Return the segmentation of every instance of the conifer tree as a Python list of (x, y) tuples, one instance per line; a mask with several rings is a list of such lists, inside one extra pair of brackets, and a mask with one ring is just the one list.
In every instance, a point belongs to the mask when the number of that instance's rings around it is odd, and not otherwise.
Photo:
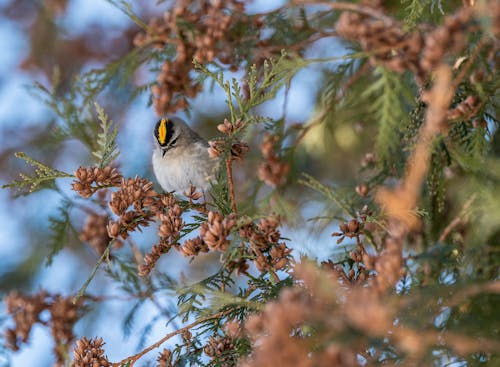
[[(36, 323), (51, 330), (55, 366), (292, 366), (486, 366), (499, 364), (499, 318), (500, 150), (498, 76), (500, 5), (496, 0), (428, 1), (419, 0), (342, 2), (295, 0), (270, 11), (249, 12), (247, 2), (179, 0), (138, 10), (133, 2), (108, 0), (130, 18), (129, 47), (116, 59), (106, 59), (101, 68), (87, 69), (98, 55), (85, 51), (73, 65), (49, 70), (51, 84), (33, 83), (32, 91), (53, 111), (53, 128), (33, 137), (31, 150), (14, 154), (29, 165), (2, 186), (19, 196), (48, 190), (59, 197), (59, 210), (45, 221), (50, 233), (45, 244), (48, 266), (63, 251), (85, 252), (91, 247), (94, 265), (72, 294), (12, 290), (3, 298), (9, 319), (4, 328), (5, 346), (15, 351), (25, 346)], [(208, 193), (194, 187), (183, 193), (162, 192), (148, 169), (129, 176), (131, 161), (119, 159), (127, 147), (119, 144), (123, 117), (129, 107), (143, 102), (146, 95), (157, 117), (188, 111), (210, 138), (208, 153), (221, 164)], [(141, 321), (144, 342), (152, 328), (163, 328), (163, 337), (122, 352), (121, 360), (108, 359), (106, 340), (96, 334), (78, 335), (73, 326), (113, 296), (131, 304), (117, 333), (129, 334), (133, 323)], [(287, 114), (292, 91), (300, 72), (320, 74), (318, 89), (301, 93), (315, 95), (314, 112), (303, 121), (292, 121)], [(82, 40), (63, 41), (55, 22), (64, 13), (66, 2), (45, 1), (36, 20), (52, 30), (52, 43), (73, 50)], [(69, 174), (54, 157), (70, 141), (79, 141), (78, 162)], [(223, 115), (209, 111), (205, 119), (197, 109), (197, 95), (226, 102)], [(181, 256), (188, 259), (185, 278), (168, 270), (164, 261)], [(40, 40), (33, 34), (31, 62), (42, 66), (34, 47)], [(104, 287), (92, 287), (104, 279), (121, 292), (119, 296)], [(151, 322), (142, 317), (146, 304), (156, 309)], [(294, 231), (309, 234), (308, 241), (287, 237)], [(317, 235), (328, 230), (328, 239)]]

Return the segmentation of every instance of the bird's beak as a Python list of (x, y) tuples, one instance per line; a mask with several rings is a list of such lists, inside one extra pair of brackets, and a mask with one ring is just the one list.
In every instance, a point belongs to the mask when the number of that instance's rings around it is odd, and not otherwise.
[(164, 154), (165, 156), (167, 150), (166, 149), (162, 149), (162, 157), (164, 157)]

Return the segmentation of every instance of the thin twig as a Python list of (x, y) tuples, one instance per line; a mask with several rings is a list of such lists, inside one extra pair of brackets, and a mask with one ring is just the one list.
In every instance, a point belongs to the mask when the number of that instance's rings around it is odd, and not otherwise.
[(287, 119), (287, 108), (289, 100), (289, 95), (291, 83), (291, 80), (288, 80), (285, 87), (285, 94), (284, 96), (282, 110), (284, 111), (282, 112), (283, 118), (282, 131), (280, 132), (283, 136)]
[(474, 51), (469, 57), (465, 64), (460, 71), (460, 72), (455, 79), (452, 87), (454, 91), (456, 89), (457, 89), (459, 85), (462, 81), (469, 70), (482, 49), (486, 43), (486, 39), (485, 38), (481, 38), (478, 43)]
[(457, 217), (454, 218), (446, 227), (443, 231), (439, 238), (439, 242), (444, 242), (450, 233), (459, 225), (463, 222), (464, 218), (467, 214), (467, 211), (470, 207), (474, 201), (476, 197), (476, 195), (472, 195), (465, 203)]
[(125, 365), (132, 367), (135, 363), (140, 358), (154, 349), (158, 348), (165, 342), (169, 339), (190, 329), (196, 326), (209, 320), (214, 319), (221, 318), (234, 311), (234, 308), (229, 310), (224, 311), (196, 320), (196, 321), (177, 330), (168, 334), (157, 342), (146, 348), (140, 352), (130, 357), (128, 357), (116, 363), (112, 363), (112, 367), (119, 367)]
[(272, 277), (275, 282), (278, 283), (280, 282), (280, 278), (279, 277), (274, 270), (275, 269), (269, 268), (268, 271)]
[(108, 244), (105, 250), (97, 262), (92, 271), (90, 275), (73, 299), (73, 303), (76, 304), (77, 301), (83, 296), (87, 289), (91, 281), (92, 281), (96, 274), (98, 269), (102, 263), (105, 259), (109, 259), (109, 255), (111, 247), (115, 241), (115, 239), (112, 239)]
[(237, 210), (235, 194), (234, 187), (232, 171), (232, 160), (230, 154), (226, 159), (226, 163), (227, 175), (229, 191), (231, 202), (232, 210), (234, 214), (237, 214)]
[(372, 7), (367, 6), (360, 4), (341, 2), (314, 1), (302, 0), (296, 0), (292, 2), (292, 5), (310, 5), (319, 6), (317, 5), (327, 6), (334, 10), (352, 11), (366, 15), (375, 18), (382, 20), (386, 25), (391, 25), (394, 23), (394, 19), (388, 16), (382, 12)]

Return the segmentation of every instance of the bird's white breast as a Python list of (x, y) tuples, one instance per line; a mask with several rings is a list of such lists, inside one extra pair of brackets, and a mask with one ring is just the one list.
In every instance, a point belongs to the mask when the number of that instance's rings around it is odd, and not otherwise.
[(199, 143), (195, 143), (185, 148), (177, 147), (167, 151), (164, 156), (162, 150), (158, 147), (154, 150), (152, 160), (154, 172), (158, 181), (164, 190), (170, 192), (175, 191), (181, 193), (190, 189), (190, 184), (200, 189), (205, 190), (214, 174), (217, 161), (209, 157), (207, 147)]

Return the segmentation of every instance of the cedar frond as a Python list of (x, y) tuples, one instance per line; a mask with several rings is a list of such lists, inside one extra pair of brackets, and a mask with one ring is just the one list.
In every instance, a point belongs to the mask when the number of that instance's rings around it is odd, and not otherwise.
[(102, 130), (97, 136), (97, 142), (98, 150), (91, 153), (97, 158), (98, 167), (102, 168), (108, 166), (111, 162), (115, 160), (119, 154), (116, 143), (116, 139), (118, 132), (117, 125), (116, 127), (96, 101), (95, 106), (98, 115), (99, 123)]
[(12, 183), (3, 185), (2, 188), (14, 188), (20, 191), (27, 191), (27, 193), (32, 193), (49, 185), (53, 184), (54, 180), (58, 178), (70, 178), (74, 176), (65, 172), (54, 169), (28, 156), (23, 152), (14, 153), (17, 158), (22, 159), (29, 164), (35, 169), (33, 177), (22, 173), (19, 175), (20, 179), (12, 181)]

